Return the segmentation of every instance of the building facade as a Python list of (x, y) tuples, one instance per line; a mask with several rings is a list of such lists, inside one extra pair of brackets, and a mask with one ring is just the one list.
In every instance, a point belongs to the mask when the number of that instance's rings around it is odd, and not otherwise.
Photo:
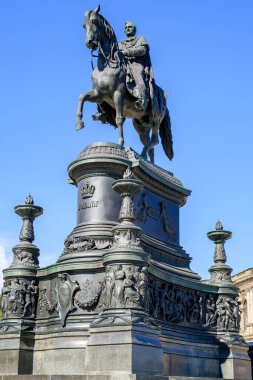
[(240, 327), (240, 332), (249, 346), (249, 355), (251, 359), (251, 362), (253, 362), (253, 268), (249, 268), (233, 276), (232, 279), (233, 283), (239, 288), (239, 299), (241, 316)]
[(246, 341), (253, 344), (253, 268), (249, 268), (233, 276), (232, 279), (234, 283), (239, 289), (239, 296), (241, 316), (241, 320), (240, 327), (241, 333)]

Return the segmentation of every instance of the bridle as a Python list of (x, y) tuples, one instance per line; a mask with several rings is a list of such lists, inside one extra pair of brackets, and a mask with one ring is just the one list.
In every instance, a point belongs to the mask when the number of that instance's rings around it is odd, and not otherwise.
[[(111, 50), (109, 54), (109, 56), (106, 56), (101, 44), (98, 40), (98, 27), (96, 31), (94, 34), (92, 39), (92, 43), (97, 45), (98, 47), (98, 55), (94, 55), (93, 52), (95, 50), (91, 50), (91, 66), (93, 71), (94, 69), (93, 58), (99, 58), (99, 55), (101, 55), (110, 67), (115, 68), (117, 68), (121, 66), (124, 67), (125, 63), (124, 64), (124, 60), (125, 59), (121, 60), (118, 54), (117, 55), (117, 59), (114, 60), (110, 58), (112, 56), (114, 48), (116, 48), (116, 52), (118, 53), (119, 51), (117, 42), (115, 43), (114, 41), (111, 45)], [(113, 67), (109, 65), (112, 64), (117, 65)]]
[(119, 57), (120, 56), (116, 56), (119, 58), (114, 60), (110, 58), (112, 56), (114, 48), (116, 47), (116, 51), (118, 52), (118, 46), (114, 43), (112, 43), (111, 47), (111, 51), (108, 58), (105, 54), (101, 45), (99, 41), (98, 44), (98, 48), (99, 52), (111, 68), (110, 63), (115, 64), (117, 65), (113, 68), (118, 68), (121, 64), (122, 63)]
[[(119, 56), (118, 55), (118, 59), (112, 60), (114, 59), (109, 58), (112, 54), (115, 44), (113, 42), (111, 49), (111, 53), (110, 51), (109, 57), (107, 57), (100, 43), (100, 42), (97, 41), (96, 43), (98, 47), (98, 55), (93, 54), (93, 50), (91, 50), (91, 66), (93, 71), (94, 69), (93, 58), (99, 58), (99, 55), (101, 55), (105, 60), (109, 66), (109, 67), (116, 68), (120, 67), (121, 65), (123, 68), (123, 60), (120, 60)], [(114, 64), (115, 65), (114, 67), (110, 66), (110, 64)]]

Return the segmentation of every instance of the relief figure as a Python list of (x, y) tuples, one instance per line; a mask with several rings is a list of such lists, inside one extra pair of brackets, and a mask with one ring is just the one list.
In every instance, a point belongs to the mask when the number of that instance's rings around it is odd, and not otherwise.
[(125, 278), (123, 282), (124, 290), (124, 304), (127, 308), (128, 305), (129, 307), (134, 306), (138, 306), (139, 300), (140, 300), (140, 296), (135, 286), (135, 281), (133, 275), (133, 271), (131, 267), (127, 267), (126, 271), (125, 272)]
[(215, 307), (215, 303), (212, 296), (210, 294), (208, 298), (206, 301), (206, 326), (211, 325), (215, 323), (216, 314)]
[(115, 283), (113, 291), (113, 306), (115, 307), (124, 306), (124, 288), (123, 281), (125, 278), (125, 273), (123, 269), (122, 264), (118, 264), (120, 265), (117, 265), (115, 273)]
[(30, 284), (30, 285), (25, 284), (25, 303), (22, 317), (25, 317), (34, 318), (36, 313), (36, 306), (37, 300), (38, 288), (36, 285), (36, 284), (35, 280), (32, 280)]
[(173, 241), (177, 240), (176, 239), (176, 232), (172, 225), (172, 221), (170, 217), (167, 215), (165, 205), (162, 201), (160, 204), (160, 215), (159, 219), (162, 221), (163, 225), (165, 231), (171, 239)]
[(147, 194), (145, 193), (143, 193), (141, 203), (138, 204), (137, 219), (144, 223), (145, 223), (147, 216), (148, 208), (149, 208), (147, 200)]
[(10, 294), (10, 287), (8, 285), (7, 281), (4, 281), (2, 291), (2, 299), (1, 306), (3, 314), (3, 318), (6, 318), (8, 313), (9, 298)]
[(103, 306), (107, 308), (111, 306), (113, 290), (115, 285), (115, 274), (111, 266), (109, 264), (106, 269), (106, 273), (104, 281), (104, 289), (103, 302)]

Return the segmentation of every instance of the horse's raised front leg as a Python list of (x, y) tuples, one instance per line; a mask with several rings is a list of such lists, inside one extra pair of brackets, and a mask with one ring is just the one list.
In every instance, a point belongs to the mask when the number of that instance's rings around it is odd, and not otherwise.
[(88, 101), (93, 103), (97, 103), (99, 102), (99, 98), (98, 91), (94, 89), (93, 90), (83, 93), (79, 96), (77, 113), (76, 116), (76, 130), (79, 130), (83, 128), (84, 126), (84, 124), (82, 120), (83, 114), (83, 106), (85, 101)]
[(114, 92), (114, 102), (116, 113), (116, 119), (115, 119), (118, 130), (118, 136), (119, 140), (118, 141), (119, 145), (123, 146), (124, 145), (123, 126), (124, 122), (123, 111), (123, 103), (124, 95), (122, 91), (118, 90)]

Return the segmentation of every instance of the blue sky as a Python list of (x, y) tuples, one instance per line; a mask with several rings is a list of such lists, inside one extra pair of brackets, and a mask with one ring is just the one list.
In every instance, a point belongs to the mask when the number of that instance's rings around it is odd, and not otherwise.
[[(156, 81), (168, 93), (168, 107), (171, 114), (175, 156), (173, 161), (169, 162), (160, 145), (156, 150), (156, 163), (174, 173), (192, 193), (186, 205), (181, 210), (181, 244), (193, 259), (191, 267), (204, 278), (209, 277), (208, 269), (212, 264), (214, 246), (206, 237), (206, 233), (214, 228), (216, 220), (220, 218), (225, 228), (233, 231), (233, 237), (226, 245), (229, 264), (234, 268), (234, 274), (253, 265), (252, 251), (253, 203), (251, 199), (253, 155), (252, 151), (253, 135), (253, 45), (253, 2), (249, 0), (200, 0), (112, 1), (100, 0), (101, 12), (111, 23), (119, 40), (124, 39), (123, 26), (126, 20), (133, 20), (137, 25), (139, 35), (144, 35), (149, 42)], [(31, 1), (7, 0), (0, 3), (1, 24), (0, 99), (1, 144), (0, 155), (0, 267), (11, 261), (11, 249), (18, 241), (21, 222), (13, 211), (15, 205), (23, 203), (28, 192), (32, 194), (36, 203), (44, 208), (44, 214), (35, 223), (36, 243), (41, 250), (40, 262), (42, 266), (54, 263), (62, 251), (64, 240), (75, 226), (76, 212), (76, 189), (67, 183), (67, 166), (87, 144), (98, 141), (108, 141), (117, 142), (117, 133), (112, 127), (93, 122), (91, 116), (95, 109), (94, 105), (87, 104), (84, 113), (85, 129), (75, 133), (75, 114), (79, 94), (91, 88), (90, 78), (91, 74), (90, 52), (84, 45), (85, 34), (82, 25), (84, 12), (97, 6), (96, 2), (89, 0), (55, 0)], [(141, 147), (136, 133), (129, 120), (125, 125), (125, 143), (140, 153)]]

